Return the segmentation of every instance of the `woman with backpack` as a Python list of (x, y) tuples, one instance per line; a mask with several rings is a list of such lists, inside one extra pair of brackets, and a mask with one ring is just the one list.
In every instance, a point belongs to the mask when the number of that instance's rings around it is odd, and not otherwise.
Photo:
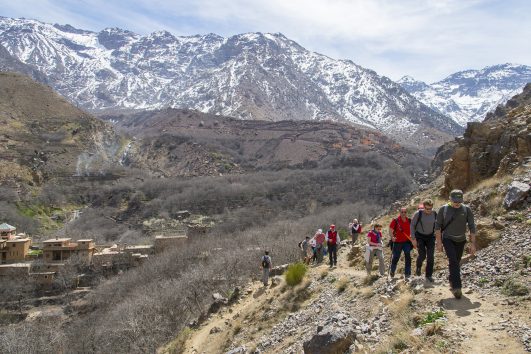
[(351, 237), (352, 241), (352, 245), (356, 245), (354, 244), (356, 243), (360, 233), (362, 232), (362, 224), (358, 222), (358, 220), (357, 219), (353, 219), (353, 222), (349, 224), (349, 230)]
[(385, 275), (385, 265), (383, 251), (383, 247), (382, 224), (375, 224), (373, 228), (367, 235), (367, 243), (368, 241), (366, 252), (366, 266), (367, 274), (369, 277), (372, 269), (373, 257), (377, 256), (379, 260), (379, 272), (381, 276)]

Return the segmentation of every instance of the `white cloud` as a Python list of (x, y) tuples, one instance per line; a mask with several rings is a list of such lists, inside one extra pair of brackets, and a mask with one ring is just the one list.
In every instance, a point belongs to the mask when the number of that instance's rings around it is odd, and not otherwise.
[(188, 0), (173, 1), (151, 0), (108, 1), (99, 0), (83, 3), (71, 1), (36, 0), (19, 3), (8, 2), (2, 7), (8, 16), (36, 17), (49, 22), (69, 23), (78, 27), (88, 26), (93, 30), (117, 26), (143, 33), (164, 29), (181, 35), (212, 32), (227, 36), (242, 32), (281, 32), (307, 48), (333, 57), (350, 59), (359, 64), (396, 79), (406, 74), (428, 81), (438, 80), (455, 71), (467, 68), (479, 68), (487, 65), (510, 61), (529, 64), (531, 56), (531, 46), (525, 44), (531, 33), (531, 26), (526, 16), (531, 10), (531, 3), (525, 0), (502, 1), (498, 0), (291, 0)]

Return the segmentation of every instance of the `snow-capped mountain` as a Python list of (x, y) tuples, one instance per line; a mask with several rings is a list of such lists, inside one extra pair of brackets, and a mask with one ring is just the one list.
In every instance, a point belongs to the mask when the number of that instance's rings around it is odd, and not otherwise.
[(461, 126), (466, 126), (467, 121), (481, 121), (487, 113), (496, 108), (499, 104), (503, 104), (514, 95), (520, 93), (525, 84), (531, 82), (531, 67), (526, 65), (506, 64), (490, 66), (480, 70), (470, 70), (454, 73), (443, 80), (429, 85), (423, 82), (416, 80), (409, 76), (404, 77), (398, 81), (404, 88), (422, 102), (433, 109), (450, 117)]
[(68, 25), (52, 25), (33, 20), (0, 18), (0, 42), (12, 56), (45, 74), (50, 85), (63, 95), (82, 107), (94, 111), (124, 109), (159, 109), (165, 107), (188, 108), (245, 119), (284, 120), (325, 120), (346, 121), (372, 127), (396, 136), (409, 137), (416, 133), (417, 140), (408, 139), (409, 143), (422, 144), (421, 140), (435, 143), (462, 132), (461, 127), (447, 117), (425, 106), (394, 82), (348, 60), (336, 60), (307, 50), (281, 34), (247, 33), (224, 38), (214, 34), (177, 37), (164, 30), (143, 36), (117, 28), (108, 28), (98, 33), (74, 28)]

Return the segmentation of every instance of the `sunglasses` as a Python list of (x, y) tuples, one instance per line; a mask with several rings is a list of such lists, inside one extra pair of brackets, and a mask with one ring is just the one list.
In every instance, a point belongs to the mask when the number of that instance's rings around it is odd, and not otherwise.
[(434, 208), (432, 207), (425, 207), (424, 210), (429, 211), (430, 211)]

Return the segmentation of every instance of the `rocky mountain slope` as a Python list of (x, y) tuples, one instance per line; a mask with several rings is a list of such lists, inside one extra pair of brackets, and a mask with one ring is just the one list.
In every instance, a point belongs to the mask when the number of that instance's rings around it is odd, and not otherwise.
[(28, 77), (16, 74), (0, 72), (0, 155), (2, 162), (2, 168), (0, 174), (0, 182), (20, 188), (28, 184), (38, 186), (50, 178), (101, 173), (106, 168), (115, 163), (120, 144), (111, 125), (105, 123), (73, 106), (48, 87), (37, 83)]
[(36, 69), (30, 66), (23, 63), (19, 60), (11, 55), (1, 44), (0, 47), (0, 72), (13, 72), (18, 73), (32, 77), (35, 80), (46, 84), (46, 79), (45, 75), (41, 73)]
[(523, 87), (531, 81), (531, 67), (526, 65), (505, 64), (486, 67), (480, 70), (468, 70), (455, 73), (440, 81), (428, 85), (411, 77), (406, 76), (399, 80), (399, 84), (420, 101), (429, 107), (452, 118), (455, 122), (464, 127), (468, 121), (481, 121), (487, 113), (495, 109), (498, 105), (503, 104), (514, 95), (520, 93)]
[(284, 168), (313, 169), (327, 160), (352, 160), (351, 164), (369, 154), (376, 154), (390, 159), (403, 166), (413, 163), (420, 165), (427, 162), (427, 158), (396, 143), (381, 132), (364, 127), (332, 122), (304, 121), (283, 121), (277, 122), (238, 120), (231, 118), (187, 110), (168, 109), (157, 111), (147, 111), (133, 114), (107, 115), (101, 117), (114, 123), (116, 127), (129, 136), (134, 137), (127, 146), (127, 150), (122, 161), (124, 165), (154, 171), (164, 176), (198, 176), (248, 172), (260, 170), (279, 170)]
[(277, 121), (282, 120), (329, 120), (355, 123), (378, 129), (413, 145), (418, 145), (412, 134), (426, 140), (433, 147), (462, 132), (462, 128), (446, 116), (435, 112), (419, 102), (396, 83), (348, 60), (335, 60), (321, 54), (310, 52), (281, 34), (248, 33), (225, 38), (212, 34), (201, 36), (177, 37), (164, 31), (144, 36), (116, 28), (109, 28), (97, 33), (66, 26), (45, 24), (34, 20), (0, 18), (0, 42), (12, 55), (46, 75), (50, 83), (58, 92), (82, 107), (93, 110), (186, 108), (244, 119)]
[[(485, 179), (495, 175), (503, 176), (511, 173), (531, 156), (531, 84), (527, 84), (522, 93), (510, 99), (505, 106), (498, 107), (495, 112), (487, 115), (484, 122), (469, 123), (463, 138), (457, 138), (456, 142), (452, 143), (454, 150), (449, 159), (445, 163), (444, 169), (446, 178), (444, 184), (443, 193), (448, 193), (451, 189), (458, 188), (465, 190)], [(441, 147), (440, 152), (446, 150)]]

